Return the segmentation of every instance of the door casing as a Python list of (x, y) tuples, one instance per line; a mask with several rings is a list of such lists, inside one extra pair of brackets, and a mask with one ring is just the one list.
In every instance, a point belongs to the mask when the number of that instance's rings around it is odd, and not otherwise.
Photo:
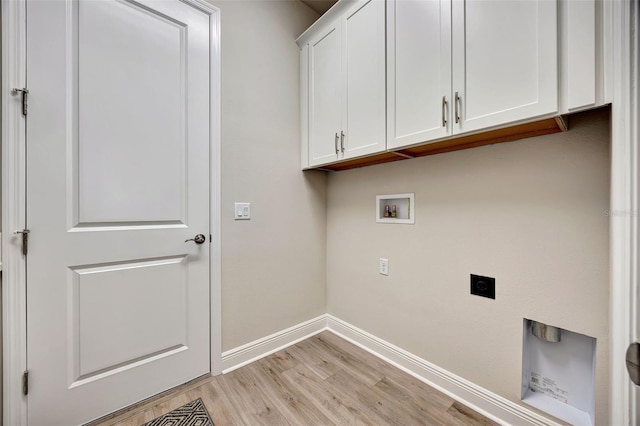
[(637, 37), (639, 14), (637, 1), (612, 1), (612, 43), (613, 49), (611, 135), (611, 188), (610, 211), (610, 354), (609, 378), (610, 390), (609, 402), (610, 408), (609, 424), (620, 425), (638, 424), (639, 408), (636, 401), (640, 394), (629, 378), (625, 363), (625, 356), (628, 345), (640, 338), (638, 327), (640, 317), (638, 299), (640, 291), (638, 268), (640, 219), (639, 215), (640, 165), (638, 117), (640, 97), (640, 91), (638, 78), (640, 53)]
[[(26, 322), (26, 260), (21, 251), (21, 240), (12, 232), (25, 228), (26, 210), (26, 150), (25, 119), (22, 115), (22, 105), (19, 97), (11, 95), (11, 89), (27, 87), (26, 62), (26, 0), (1, 1), (2, 34), (2, 66), (1, 101), (2, 115), (2, 207), (2, 230), (1, 250), (2, 256), (2, 383), (2, 424), (27, 424), (27, 397), (22, 395), (22, 376), (27, 367)], [(213, 375), (222, 373), (221, 344), (221, 284), (220, 165), (220, 10), (204, 0), (179, 0), (210, 15), (210, 193), (210, 227), (211, 233), (210, 260), (210, 318), (211, 348), (210, 370)]]

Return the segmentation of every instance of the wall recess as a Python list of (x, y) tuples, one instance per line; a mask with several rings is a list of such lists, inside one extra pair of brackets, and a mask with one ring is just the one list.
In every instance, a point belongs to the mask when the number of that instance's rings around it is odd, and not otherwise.
[(415, 224), (414, 199), (414, 193), (404, 193), (402, 194), (378, 195), (376, 197), (376, 222), (380, 223)]
[(521, 398), (523, 402), (574, 425), (595, 425), (595, 384), (596, 342), (595, 338), (528, 319), (523, 319), (523, 349)]

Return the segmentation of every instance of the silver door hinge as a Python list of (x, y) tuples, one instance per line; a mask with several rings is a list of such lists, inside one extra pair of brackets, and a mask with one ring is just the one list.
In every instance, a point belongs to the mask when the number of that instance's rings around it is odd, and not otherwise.
[(22, 236), (22, 254), (26, 256), (28, 253), (28, 246), (30, 230), (29, 229), (25, 229), (21, 231), (14, 231), (14, 234), (21, 234)]
[(22, 95), (22, 114), (27, 117), (28, 111), (28, 98), (29, 90), (26, 88), (14, 88), (10, 91), (12, 95), (17, 96), (20, 92)]
[(25, 370), (23, 374), (22, 381), (22, 392), (24, 396), (28, 395), (29, 387), (29, 374), (28, 370)]

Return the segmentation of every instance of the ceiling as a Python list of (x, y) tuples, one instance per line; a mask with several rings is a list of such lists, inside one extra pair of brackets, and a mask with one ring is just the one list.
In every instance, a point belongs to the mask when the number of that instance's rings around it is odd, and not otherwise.
[(315, 11), (321, 15), (323, 14), (337, 2), (337, 0), (300, 0), (305, 4)]

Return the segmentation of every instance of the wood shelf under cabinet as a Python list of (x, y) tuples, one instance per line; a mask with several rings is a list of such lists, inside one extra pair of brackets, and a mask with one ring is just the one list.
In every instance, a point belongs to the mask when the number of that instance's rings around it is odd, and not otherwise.
[(493, 144), (513, 141), (538, 136), (568, 131), (566, 116), (555, 117), (475, 134), (456, 137), (438, 142), (428, 143), (381, 153), (317, 167), (316, 169), (331, 171), (339, 171), (396, 161), (443, 153)]

